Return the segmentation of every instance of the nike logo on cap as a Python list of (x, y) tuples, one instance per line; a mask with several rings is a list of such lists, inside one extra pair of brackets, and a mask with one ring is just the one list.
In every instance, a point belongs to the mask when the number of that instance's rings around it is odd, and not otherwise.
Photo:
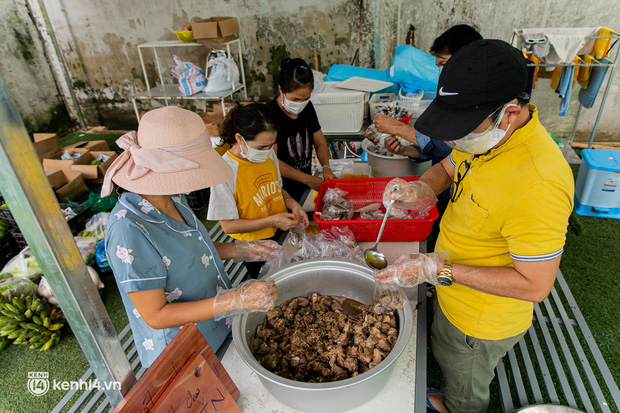
[(441, 87), (439, 91), (439, 95), (442, 96), (448, 96), (457, 95), (460, 93), (456, 92), (445, 92), (443, 91), (443, 87)]

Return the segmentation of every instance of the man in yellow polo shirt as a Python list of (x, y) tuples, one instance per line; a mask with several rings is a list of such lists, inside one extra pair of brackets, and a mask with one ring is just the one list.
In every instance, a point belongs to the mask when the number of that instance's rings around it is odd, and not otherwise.
[[(446, 65), (440, 76), (437, 97), (416, 123), (415, 129), (433, 138), (443, 140), (455, 149), (450, 156), (427, 171), (415, 185), (429, 185), (437, 195), (451, 186), (451, 200), (442, 219), (436, 249), (450, 254), (446, 261), (434, 254), (408, 254), (375, 276), (379, 282), (411, 286), (426, 282), (438, 285), (436, 309), (432, 329), (432, 349), (444, 376), (442, 392), (427, 392), (427, 406), (441, 412), (486, 412), (490, 398), (489, 387), (497, 363), (521, 338), (532, 322), (533, 303), (544, 300), (552, 288), (561, 258), (569, 216), (573, 206), (574, 184), (572, 173), (560, 151), (538, 119), (536, 107), (526, 102), (527, 68), (521, 52), (501, 40), (479, 40), (457, 51)], [(400, 191), (393, 194), (393, 199), (402, 199), (415, 191)]]

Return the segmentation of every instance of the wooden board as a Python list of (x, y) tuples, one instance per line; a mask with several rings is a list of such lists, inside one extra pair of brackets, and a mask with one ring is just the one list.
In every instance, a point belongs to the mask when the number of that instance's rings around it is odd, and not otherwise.
[[(592, 149), (603, 149), (616, 150), (620, 150), (620, 142), (599, 142), (597, 143), (593, 143)], [(573, 148), (582, 149), (587, 149), (588, 145), (588, 143), (584, 142), (573, 142), (572, 146)]]
[(150, 411), (161, 413), (185, 412), (192, 413), (213, 412), (242, 413), (232, 397), (210, 367), (209, 363), (200, 355), (196, 354), (191, 357), (165, 391)]
[(235, 401), (239, 398), (240, 394), (238, 389), (198, 329), (193, 323), (184, 326), (181, 330), (137, 382), (133, 386), (127, 394), (113, 411), (121, 413), (150, 412), (167, 387), (178, 374), (183, 366), (193, 354), (200, 354), (206, 361)]

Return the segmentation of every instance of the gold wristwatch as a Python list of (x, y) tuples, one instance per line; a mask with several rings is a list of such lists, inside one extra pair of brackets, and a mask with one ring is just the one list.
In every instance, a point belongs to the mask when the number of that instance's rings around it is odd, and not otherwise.
[(445, 286), (450, 286), (453, 284), (453, 280), (452, 271), (453, 265), (451, 262), (445, 261), (447, 262), (444, 262), (443, 266), (440, 272), (437, 276), (437, 279), (438, 285)]

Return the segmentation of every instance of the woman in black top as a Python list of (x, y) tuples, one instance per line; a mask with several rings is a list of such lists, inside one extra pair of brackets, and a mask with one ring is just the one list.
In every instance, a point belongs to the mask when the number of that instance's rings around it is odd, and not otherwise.
[[(294, 59), (285, 58), (281, 63), (278, 83), (279, 95), (267, 104), (275, 113), (280, 127), (277, 136), (275, 151), (280, 161), (280, 170), (283, 180), (283, 187), (298, 203), (308, 187), (318, 190), (322, 181), (336, 178), (329, 167), (329, 151), (314, 108), (309, 100), (314, 86), (312, 71), (303, 59), (298, 58)], [(318, 159), (323, 168), (323, 177), (311, 175), (312, 153), (313, 146), (316, 151)]]

